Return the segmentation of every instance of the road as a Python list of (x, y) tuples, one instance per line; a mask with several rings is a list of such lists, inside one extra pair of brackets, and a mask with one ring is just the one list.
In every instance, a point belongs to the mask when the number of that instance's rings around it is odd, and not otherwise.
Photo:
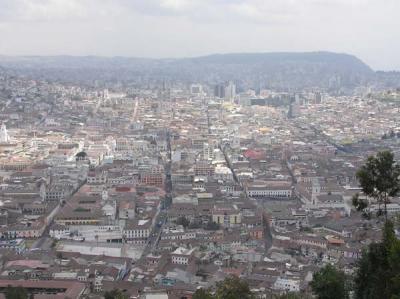
[(34, 242), (31, 247), (30, 250), (40, 249), (44, 250), (48, 250), (50, 249), (52, 244), (53, 244), (53, 239), (49, 237), (50, 224), (48, 224), (45, 229), (41, 237)]
[(145, 248), (142, 254), (141, 259), (146, 257), (148, 254), (156, 251), (157, 245), (160, 239), (162, 231), (162, 226), (166, 223), (167, 219), (167, 213), (171, 203), (172, 199), (172, 192), (171, 169), (171, 146), (170, 133), (171, 132), (167, 131), (167, 159), (165, 167), (165, 172), (166, 176), (165, 183), (165, 190), (166, 194), (164, 200), (162, 204), (161, 210), (156, 217), (155, 225), (146, 244)]
[(134, 108), (133, 115), (132, 117), (134, 122), (138, 121), (137, 120), (137, 113), (138, 109), (139, 101), (138, 99), (135, 99), (135, 103), (134, 106), (135, 104)]

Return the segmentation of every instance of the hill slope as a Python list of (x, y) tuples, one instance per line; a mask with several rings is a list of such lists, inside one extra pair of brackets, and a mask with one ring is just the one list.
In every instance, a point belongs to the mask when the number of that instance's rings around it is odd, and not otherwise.
[(342, 87), (351, 88), (371, 80), (375, 77), (375, 72), (368, 66), (356, 57), (352, 55), (328, 52), (282, 53), (253, 53), (219, 54), (190, 58), (170, 59), (155, 59), (120, 57), (105, 57), (87, 56), (83, 57), (67, 56), (50, 56), (46, 57), (32, 56), (20, 57), (0, 56), (0, 66), (29, 74), (33, 76), (48, 79), (71, 81), (90, 82), (95, 80), (112, 81), (143, 81), (143, 79), (156, 82), (161, 80), (191, 82), (215, 83), (230, 80), (236, 81), (238, 85), (244, 88), (266, 87), (283, 89), (320, 88), (335, 88)]

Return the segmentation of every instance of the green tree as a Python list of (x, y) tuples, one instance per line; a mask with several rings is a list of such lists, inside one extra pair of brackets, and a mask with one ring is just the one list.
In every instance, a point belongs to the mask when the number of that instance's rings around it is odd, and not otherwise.
[(113, 290), (105, 292), (104, 294), (104, 298), (107, 299), (128, 299), (129, 297), (120, 290), (118, 289), (113, 289)]
[(189, 226), (190, 222), (186, 217), (182, 216), (180, 217), (176, 220), (176, 224), (178, 225), (182, 225), (185, 229), (186, 228)]
[(251, 292), (247, 282), (235, 276), (229, 276), (222, 281), (217, 283), (216, 287), (215, 294), (211, 293), (211, 291), (206, 289), (199, 289), (193, 294), (193, 299), (253, 299), (254, 295)]
[(201, 289), (196, 290), (196, 291), (193, 295), (192, 299), (213, 299), (215, 298), (211, 293), (209, 290), (201, 288)]
[(250, 299), (254, 298), (254, 297), (250, 290), (249, 286), (247, 282), (241, 279), (236, 276), (228, 276), (224, 281), (217, 283), (216, 294), (216, 299)]
[(313, 279), (310, 285), (313, 292), (317, 297), (319, 299), (345, 299), (349, 298), (349, 293), (347, 285), (347, 277), (343, 272), (328, 264), (328, 265), (322, 268), (314, 274)]
[[(368, 157), (366, 163), (358, 170), (356, 174), (364, 194), (375, 199), (379, 207), (379, 216), (381, 213), (381, 205), (384, 205), (384, 213), (387, 220), (387, 205), (390, 201), (390, 199), (398, 194), (400, 190), (400, 166), (394, 159), (394, 155), (389, 151), (382, 151), (377, 153), (377, 155)], [(354, 201), (357, 209), (364, 208), (365, 202), (360, 203), (363, 205), (356, 205), (361, 201)]]
[(393, 299), (400, 299), (400, 242), (395, 236), (393, 223), (390, 221), (386, 221), (383, 233), (383, 238), (382, 242), (370, 244), (364, 251), (361, 258), (358, 262), (358, 265), (354, 280), (355, 299), (378, 299), (382, 298)]
[(353, 205), (357, 210), (362, 212), (363, 217), (369, 219), (371, 218), (371, 214), (369, 210), (368, 212), (368, 200), (365, 198), (361, 198), (358, 192), (352, 198), (352, 203)]
[(291, 292), (284, 294), (280, 295), (276, 295), (272, 298), (275, 299), (310, 299), (311, 297), (306, 295), (306, 294), (297, 293), (293, 292)]
[(5, 291), (5, 298), (8, 299), (28, 299), (29, 297), (27, 290), (25, 288), (18, 286), (16, 287), (8, 286)]
[(209, 221), (211, 222), (208, 222), (205, 228), (205, 230), (216, 230), (220, 229), (220, 225), (218, 223), (211, 221), (213, 222)]

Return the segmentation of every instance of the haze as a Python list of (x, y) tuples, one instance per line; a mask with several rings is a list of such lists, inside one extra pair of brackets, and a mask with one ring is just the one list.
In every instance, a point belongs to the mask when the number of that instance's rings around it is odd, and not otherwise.
[(155, 57), (182, 57), (203, 55), (213, 53), (291, 51), (313, 51), (324, 50), (354, 54), (375, 69), (384, 70), (400, 70), (400, 41), (398, 37), (400, 1), (396, 0), (215, 0), (24, 0), (0, 0), (0, 55), (85, 55)]

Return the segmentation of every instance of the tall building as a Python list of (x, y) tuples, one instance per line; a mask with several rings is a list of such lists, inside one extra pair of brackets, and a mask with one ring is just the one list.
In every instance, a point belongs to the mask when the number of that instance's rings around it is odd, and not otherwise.
[(192, 84), (190, 87), (190, 91), (192, 95), (194, 95), (198, 96), (202, 94), (203, 92), (202, 85), (198, 84)]
[(316, 92), (315, 95), (315, 103), (317, 104), (321, 104), (322, 101), (322, 97), (320, 92)]
[(214, 91), (214, 96), (218, 98), (225, 98), (225, 86), (222, 84), (217, 84), (216, 86), (215, 84)]
[(0, 143), (8, 143), (10, 142), (10, 138), (7, 131), (6, 125), (4, 123), (1, 125), (0, 132)]
[(225, 98), (228, 100), (233, 101), (235, 99), (236, 95), (236, 85), (231, 81), (230, 80), (228, 84), (225, 88)]

